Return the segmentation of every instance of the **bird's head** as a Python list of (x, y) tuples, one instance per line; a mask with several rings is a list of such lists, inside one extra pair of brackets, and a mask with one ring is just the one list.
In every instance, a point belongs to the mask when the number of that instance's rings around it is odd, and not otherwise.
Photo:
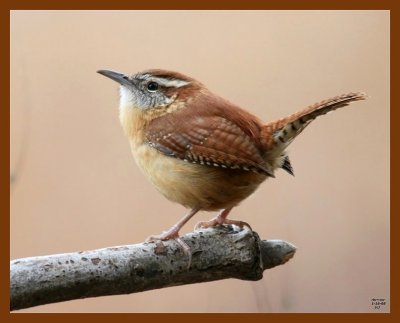
[(98, 70), (99, 73), (119, 83), (120, 85), (120, 108), (135, 108), (143, 110), (166, 107), (173, 103), (176, 100), (186, 102), (188, 98), (194, 95), (202, 87), (201, 83), (189, 77), (177, 72), (157, 69), (151, 69), (135, 74), (129, 75), (109, 70)]

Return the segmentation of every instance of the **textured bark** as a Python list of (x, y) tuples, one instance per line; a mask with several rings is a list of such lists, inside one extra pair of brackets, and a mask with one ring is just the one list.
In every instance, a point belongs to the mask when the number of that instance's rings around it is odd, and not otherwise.
[(189, 245), (192, 256), (189, 269), (189, 259), (177, 241), (170, 241), (120, 246), (88, 251), (52, 255), (17, 259), (10, 262), (10, 310), (16, 310), (45, 304), (89, 297), (132, 293), (173, 286), (231, 278), (246, 280), (258, 280), (262, 278), (264, 270), (283, 264), (293, 256), (296, 250), (294, 246), (286, 242), (278, 240), (260, 240), (257, 234), (246, 229), (237, 231), (230, 226), (196, 231), (183, 236), (182, 240)]

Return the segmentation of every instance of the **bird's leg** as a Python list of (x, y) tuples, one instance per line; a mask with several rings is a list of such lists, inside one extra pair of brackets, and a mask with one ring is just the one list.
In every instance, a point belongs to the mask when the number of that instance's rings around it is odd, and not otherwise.
[(164, 240), (178, 239), (179, 237), (179, 230), (196, 214), (199, 210), (198, 208), (194, 208), (185, 216), (169, 229), (169, 230), (165, 231), (159, 235), (155, 235), (149, 236), (146, 240), (146, 242), (153, 242), (159, 240), (166, 241)]
[(168, 230), (163, 232), (159, 235), (155, 235), (149, 236), (146, 240), (146, 242), (152, 242), (160, 240), (164, 241), (173, 239), (177, 241), (182, 248), (185, 254), (189, 257), (189, 261), (188, 268), (190, 267), (191, 263), (191, 256), (190, 247), (180, 238), (179, 234), (179, 230), (200, 210), (198, 208), (194, 208), (184, 217), (180, 220)]
[(245, 225), (246, 226), (251, 230), (252, 230), (251, 226), (247, 223), (242, 221), (236, 220), (227, 219), (227, 217), (232, 209), (233, 208), (229, 208), (223, 210), (215, 217), (208, 221), (206, 221), (198, 222), (195, 227), (195, 230), (202, 228), (207, 228), (217, 226), (217, 225), (230, 224), (238, 226), (242, 229)]

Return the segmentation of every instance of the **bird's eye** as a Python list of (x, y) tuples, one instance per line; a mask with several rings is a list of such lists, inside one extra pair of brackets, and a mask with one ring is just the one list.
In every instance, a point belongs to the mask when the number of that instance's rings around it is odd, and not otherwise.
[(148, 83), (147, 86), (147, 90), (150, 92), (154, 92), (158, 90), (159, 88), (159, 84), (156, 82), (152, 81)]

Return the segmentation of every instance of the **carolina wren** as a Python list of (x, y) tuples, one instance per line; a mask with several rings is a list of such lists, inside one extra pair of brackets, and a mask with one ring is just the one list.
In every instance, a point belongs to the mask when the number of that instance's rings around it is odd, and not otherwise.
[(99, 70), (98, 73), (110, 78), (120, 84), (120, 96), (119, 117), (124, 131), (128, 137), (133, 155), (139, 167), (147, 177), (166, 198), (191, 209), (188, 214), (167, 231), (157, 236), (151, 236), (149, 240), (179, 239), (179, 230), (188, 220), (200, 210), (211, 211), (220, 210), (220, 214), (208, 222), (200, 222), (196, 227), (206, 227), (222, 224), (235, 224), (241, 227), (249, 224), (241, 221), (227, 219), (229, 212), (257, 189), (260, 184), (269, 177), (273, 177), (276, 170), (281, 168), (293, 175), (293, 170), (285, 150), (297, 135), (315, 118), (341, 107), (347, 106), (350, 102), (365, 99), (365, 93), (351, 93), (338, 96), (315, 104), (299, 112), (266, 124), (260, 121), (257, 117), (211, 92), (201, 82), (180, 73), (157, 69), (152, 69), (131, 76), (108, 70)]

